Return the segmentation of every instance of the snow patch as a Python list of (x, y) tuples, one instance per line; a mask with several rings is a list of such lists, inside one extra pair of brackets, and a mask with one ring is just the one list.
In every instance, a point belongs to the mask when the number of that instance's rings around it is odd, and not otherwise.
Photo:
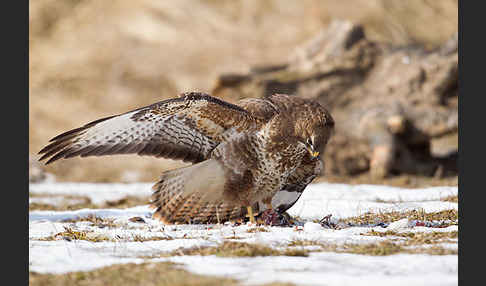
[[(311, 241), (317, 244), (357, 244), (374, 243), (389, 239), (385, 237), (361, 235), (372, 230), (405, 232), (458, 231), (458, 225), (441, 228), (416, 226), (406, 219), (391, 223), (387, 228), (366, 226), (337, 229), (324, 228), (312, 221), (321, 219), (328, 214), (332, 214), (331, 220), (359, 215), (368, 212), (381, 212), (420, 209), (430, 212), (459, 208), (457, 203), (440, 201), (445, 197), (458, 194), (458, 187), (440, 187), (416, 189), (408, 189), (383, 186), (318, 183), (309, 185), (299, 200), (288, 212), (293, 216), (298, 216), (305, 221), (302, 227), (258, 227), (247, 225), (165, 225), (152, 218), (152, 210), (146, 205), (123, 209), (85, 209), (70, 211), (29, 211), (29, 270), (41, 273), (63, 273), (75, 271), (87, 271), (106, 266), (123, 263), (139, 263), (149, 261), (169, 261), (180, 263), (184, 269), (198, 274), (224, 276), (239, 279), (248, 284), (259, 284), (279, 281), (305, 285), (457, 285), (458, 260), (456, 255), (401, 254), (385, 256), (375, 256), (328, 252), (314, 252), (308, 257), (293, 257), (283, 256), (224, 258), (213, 256), (183, 256), (161, 257), (161, 255), (182, 249), (217, 246), (227, 240), (263, 244), (280, 250), (297, 241)], [(95, 203), (122, 198), (128, 195), (147, 197), (151, 194), (151, 183), (118, 184), (48, 183), (30, 184), (30, 192), (36, 194), (73, 195), (87, 196)], [(63, 231), (65, 227), (107, 237), (108, 241), (94, 242), (82, 240), (60, 240), (40, 241)], [(117, 227), (104, 227), (85, 221), (65, 222), (89, 216), (112, 219)], [(446, 248), (457, 249), (457, 243), (443, 243)], [(294, 247), (308, 250), (317, 249), (318, 245)], [(141, 217), (143, 222), (131, 222), (132, 217)]]

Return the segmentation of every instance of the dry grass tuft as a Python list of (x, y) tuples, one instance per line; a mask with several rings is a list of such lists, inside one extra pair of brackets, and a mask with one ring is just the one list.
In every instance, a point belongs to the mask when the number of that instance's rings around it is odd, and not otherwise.
[[(223, 285), (231, 286), (242, 285), (234, 279), (211, 276), (197, 275), (179, 268), (177, 264), (168, 262), (159, 262), (161, 263), (123, 264), (110, 266), (86, 272), (74, 272), (63, 274), (41, 274), (33, 272), (29, 272), (29, 285), (34, 286), (59, 286), (63, 285), (84, 286), (124, 285), (129, 286), (136, 286), (140, 285), (149, 286), (204, 286)], [(290, 286), (295, 285), (290, 283), (273, 282), (261, 286)]]
[(268, 256), (301, 256), (305, 257), (308, 256), (308, 251), (304, 250), (287, 249), (285, 250), (277, 250), (267, 246), (259, 244), (252, 244), (240, 242), (230, 241), (226, 241), (219, 246), (213, 247), (194, 248), (174, 251), (173, 255), (214, 255), (222, 257), (245, 257)]
[(346, 253), (358, 254), (378, 256), (389, 255), (404, 251), (404, 249), (399, 245), (389, 241), (384, 241), (375, 243), (357, 244), (346, 244), (340, 245), (332, 243), (326, 243), (314, 241), (304, 240), (296, 240), (291, 242), (288, 246), (320, 246), (320, 250), (314, 250), (316, 251)]
[[(427, 247), (422, 247), (406, 248), (409, 246), (414, 246), (414, 244), (402, 243), (395, 242), (386, 240), (374, 243), (358, 244), (345, 244), (341, 246), (335, 245), (325, 245), (322, 249), (322, 251), (328, 251), (342, 253), (347, 253), (367, 255), (378, 256), (383, 256), (401, 253), (420, 254), (442, 255), (453, 254), (457, 254), (457, 250), (443, 247), (439, 246)], [(419, 243), (415, 245), (420, 246)]]
[(441, 201), (445, 201), (458, 203), (458, 196), (456, 195), (454, 196), (449, 196), (441, 199)]
[(292, 241), (286, 246), (292, 247), (301, 246), (314, 246), (318, 245), (319, 246), (323, 246), (323, 243), (318, 241), (301, 239), (297, 239)]
[(439, 246), (431, 246), (433, 247), (421, 248), (410, 248), (406, 250), (406, 253), (415, 254), (420, 254), (439, 255), (455, 255), (459, 254), (457, 249), (452, 249)]
[(427, 213), (422, 209), (418, 210), (412, 210), (404, 212), (395, 211), (387, 212), (383, 212), (373, 213), (369, 212), (364, 214), (357, 217), (353, 217), (339, 220), (341, 222), (346, 224), (361, 225), (367, 225), (374, 224), (382, 222), (385, 223), (390, 223), (402, 219), (407, 218), (410, 220), (435, 221), (451, 221), (442, 226), (457, 225), (458, 219), (458, 211), (453, 209), (449, 210), (445, 210), (437, 212)]
[(444, 232), (404, 232), (400, 233), (393, 231), (379, 232), (372, 230), (361, 235), (371, 236), (375, 236), (384, 237), (391, 236), (405, 238), (407, 239), (402, 244), (408, 246), (417, 245), (431, 244), (446, 243), (454, 243), (458, 242), (452, 239), (458, 239), (458, 231)]
[(246, 231), (249, 233), (265, 232), (269, 232), (270, 231), (263, 227), (254, 227), (256, 228), (251, 228)]
[(391, 231), (382, 232), (371, 231), (362, 235), (378, 236), (382, 237), (393, 236), (404, 238), (400, 240), (390, 238), (389, 240), (370, 243), (364, 243), (360, 244), (354, 243), (339, 244), (322, 242), (310, 240), (294, 240), (288, 244), (289, 247), (296, 246), (320, 246), (319, 250), (313, 250), (313, 252), (320, 252), (318, 251), (329, 252), (345, 253), (380, 256), (390, 255), (400, 253), (423, 254), (440, 255), (457, 254), (457, 250), (436, 245), (440, 243), (458, 243), (452, 239), (457, 239), (458, 235), (458, 231), (448, 232), (416, 233), (399, 233)]
[(222, 285), (238, 285), (237, 281), (233, 279), (198, 275), (189, 272), (175, 267), (174, 263), (157, 263), (129, 264), (115, 265), (86, 272), (73, 272), (65, 274), (41, 274), (29, 272), (29, 285), (35, 286), (53, 285), (51, 286), (70, 285), (80, 286), (85, 285), (99, 286), (104, 285), (123, 285), (168, 286), (178, 286), (199, 285), (203, 286)]
[(347, 244), (343, 246), (345, 252), (350, 253), (367, 255), (378, 256), (382, 256), (394, 254), (405, 251), (400, 245), (389, 241), (381, 241), (381, 242), (366, 244)]
[(114, 239), (108, 237), (101, 234), (98, 234), (93, 232), (81, 231), (77, 231), (65, 226), (64, 228), (65, 230), (56, 234), (52, 235), (48, 237), (37, 239), (43, 241), (48, 241), (57, 240), (61, 238), (69, 241), (76, 240), (81, 240), (93, 242), (112, 241), (114, 241)]
[(289, 246), (320, 246), (320, 250), (315, 250), (317, 251), (358, 254), (377, 256), (389, 255), (394, 254), (400, 252), (404, 250), (401, 246), (392, 242), (386, 241), (374, 243), (358, 244), (346, 244), (340, 245), (332, 243), (324, 243), (315, 241), (303, 240), (295, 240), (290, 243)]
[(168, 240), (172, 240), (175, 239), (169, 236), (152, 236), (148, 237), (139, 235), (134, 235), (133, 237), (133, 241), (137, 242), (154, 241)]
[(115, 227), (120, 227), (121, 225), (114, 222), (116, 220), (113, 218), (105, 218), (99, 217), (93, 214), (85, 216), (76, 218), (77, 219), (66, 219), (61, 222), (65, 222), (68, 223), (85, 222), (89, 222), (94, 226), (98, 227), (99, 228), (110, 227), (114, 228)]

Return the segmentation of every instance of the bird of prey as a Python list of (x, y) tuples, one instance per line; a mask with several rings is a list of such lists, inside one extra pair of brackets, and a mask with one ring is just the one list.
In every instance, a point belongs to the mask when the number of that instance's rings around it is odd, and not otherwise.
[(260, 99), (244, 99), (232, 104), (204, 93), (189, 92), (167, 100), (121, 114), (99, 119), (80, 127), (61, 134), (51, 139), (49, 144), (39, 152), (42, 156), (39, 160), (48, 159), (47, 164), (63, 158), (124, 154), (135, 154), (183, 160), (194, 164), (189, 166), (164, 172), (154, 186), (150, 206), (155, 210), (153, 216), (166, 224), (189, 223), (214, 223), (240, 219), (246, 216), (254, 223), (254, 211), (268, 210), (281, 213), (292, 206), (306, 187), (324, 169), (321, 156), (334, 128), (334, 120), (328, 111), (318, 103), (314, 101), (284, 94), (276, 94)]

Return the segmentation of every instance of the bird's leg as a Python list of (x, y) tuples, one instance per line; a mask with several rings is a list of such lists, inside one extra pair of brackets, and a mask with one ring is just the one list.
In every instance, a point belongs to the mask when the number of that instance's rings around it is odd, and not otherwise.
[(247, 206), (247, 214), (250, 220), (250, 223), (255, 224), (256, 224), (256, 221), (254, 217), (252, 206)]

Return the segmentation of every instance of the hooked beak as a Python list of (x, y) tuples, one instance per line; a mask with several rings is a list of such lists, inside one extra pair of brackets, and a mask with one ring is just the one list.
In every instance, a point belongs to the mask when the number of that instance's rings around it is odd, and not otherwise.
[(313, 146), (311, 145), (309, 146), (307, 146), (307, 150), (308, 150), (312, 158), (313, 159), (314, 159), (318, 158), (320, 153), (317, 151), (315, 151)]

